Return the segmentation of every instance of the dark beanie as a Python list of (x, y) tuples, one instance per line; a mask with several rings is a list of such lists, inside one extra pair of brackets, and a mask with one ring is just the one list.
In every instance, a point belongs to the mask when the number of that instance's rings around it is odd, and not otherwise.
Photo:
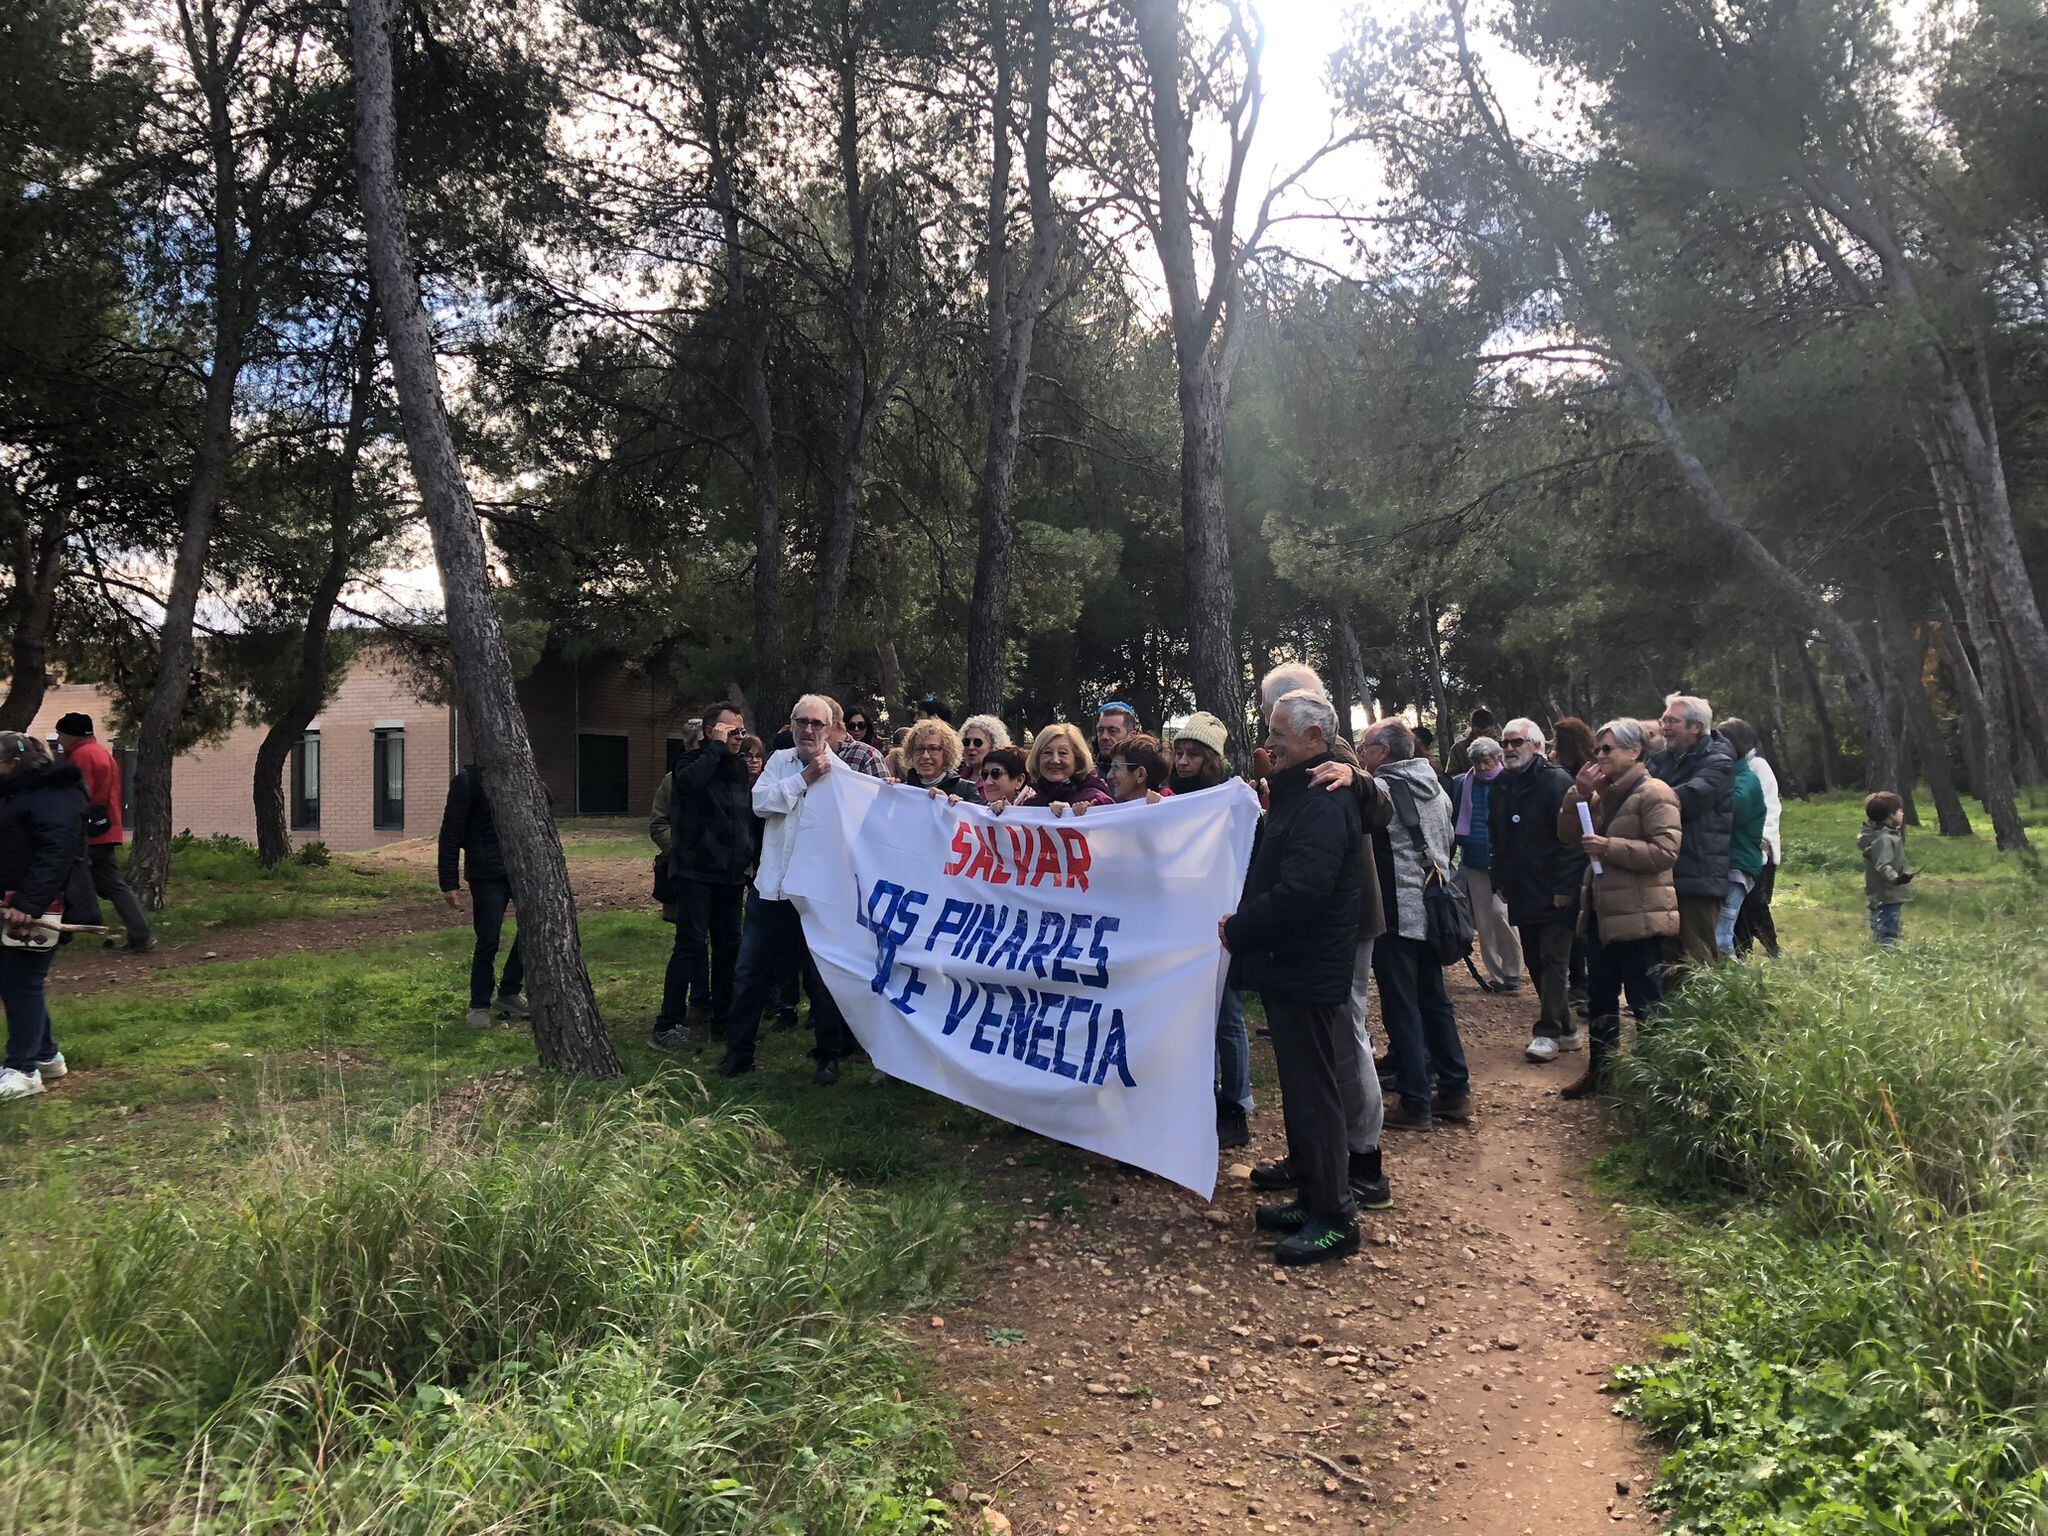
[(82, 737), (92, 737), (94, 733), (93, 720), (87, 715), (80, 712), (71, 712), (60, 717), (56, 723), (56, 731), (61, 734)]

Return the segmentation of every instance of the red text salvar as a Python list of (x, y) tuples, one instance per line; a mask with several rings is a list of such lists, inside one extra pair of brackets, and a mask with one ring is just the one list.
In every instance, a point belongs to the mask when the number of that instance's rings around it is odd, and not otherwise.
[(1074, 828), (1031, 826), (976, 826), (964, 821), (957, 826), (951, 842), (952, 858), (943, 873), (1000, 886), (1036, 887), (1049, 882), (1056, 887), (1087, 891), (1091, 855), (1085, 834)]

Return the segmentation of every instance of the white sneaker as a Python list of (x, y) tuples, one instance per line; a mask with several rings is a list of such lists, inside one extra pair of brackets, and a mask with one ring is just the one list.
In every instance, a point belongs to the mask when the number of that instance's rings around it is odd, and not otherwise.
[(1559, 1043), (1555, 1038), (1540, 1036), (1533, 1036), (1525, 1049), (1525, 1055), (1529, 1060), (1539, 1063), (1548, 1063), (1555, 1060), (1559, 1053)]
[(68, 1067), (60, 1051), (51, 1058), (37, 1063), (38, 1074), (45, 1083), (65, 1077), (68, 1073)]
[(493, 1019), (489, 1007), (473, 1008), (467, 1011), (466, 1020), (468, 1028), (477, 1031), (485, 1031), (493, 1028)]
[(33, 1070), (25, 1073), (13, 1068), (0, 1068), (0, 1101), (20, 1099), (39, 1094), (44, 1091), (43, 1082), (38, 1072)]
[(1559, 1051), (1570, 1052), (1584, 1050), (1586, 1043), (1586, 1038), (1583, 1030), (1575, 1028), (1556, 1041)]

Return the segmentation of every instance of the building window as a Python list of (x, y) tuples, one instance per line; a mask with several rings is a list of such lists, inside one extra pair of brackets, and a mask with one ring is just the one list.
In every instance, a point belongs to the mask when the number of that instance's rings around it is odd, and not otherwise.
[(629, 812), (628, 758), (628, 738), (623, 735), (578, 734), (577, 810), (580, 815), (623, 815)]
[(307, 731), (292, 752), (290, 772), (290, 825), (293, 830), (318, 830), (320, 826), (321, 774), (320, 737), (318, 731)]
[(403, 830), (405, 817), (405, 739), (403, 728), (379, 728), (374, 731), (373, 765), (373, 827), (377, 830)]

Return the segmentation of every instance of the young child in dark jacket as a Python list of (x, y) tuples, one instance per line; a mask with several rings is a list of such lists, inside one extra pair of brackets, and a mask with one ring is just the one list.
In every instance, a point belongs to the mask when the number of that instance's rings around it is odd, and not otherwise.
[(1865, 801), (1866, 823), (1860, 830), (1858, 840), (1865, 866), (1865, 892), (1872, 936), (1881, 948), (1894, 948), (1900, 937), (1902, 904), (1912, 899), (1910, 885), (1914, 877), (1906, 858), (1903, 801), (1891, 791), (1872, 793)]

